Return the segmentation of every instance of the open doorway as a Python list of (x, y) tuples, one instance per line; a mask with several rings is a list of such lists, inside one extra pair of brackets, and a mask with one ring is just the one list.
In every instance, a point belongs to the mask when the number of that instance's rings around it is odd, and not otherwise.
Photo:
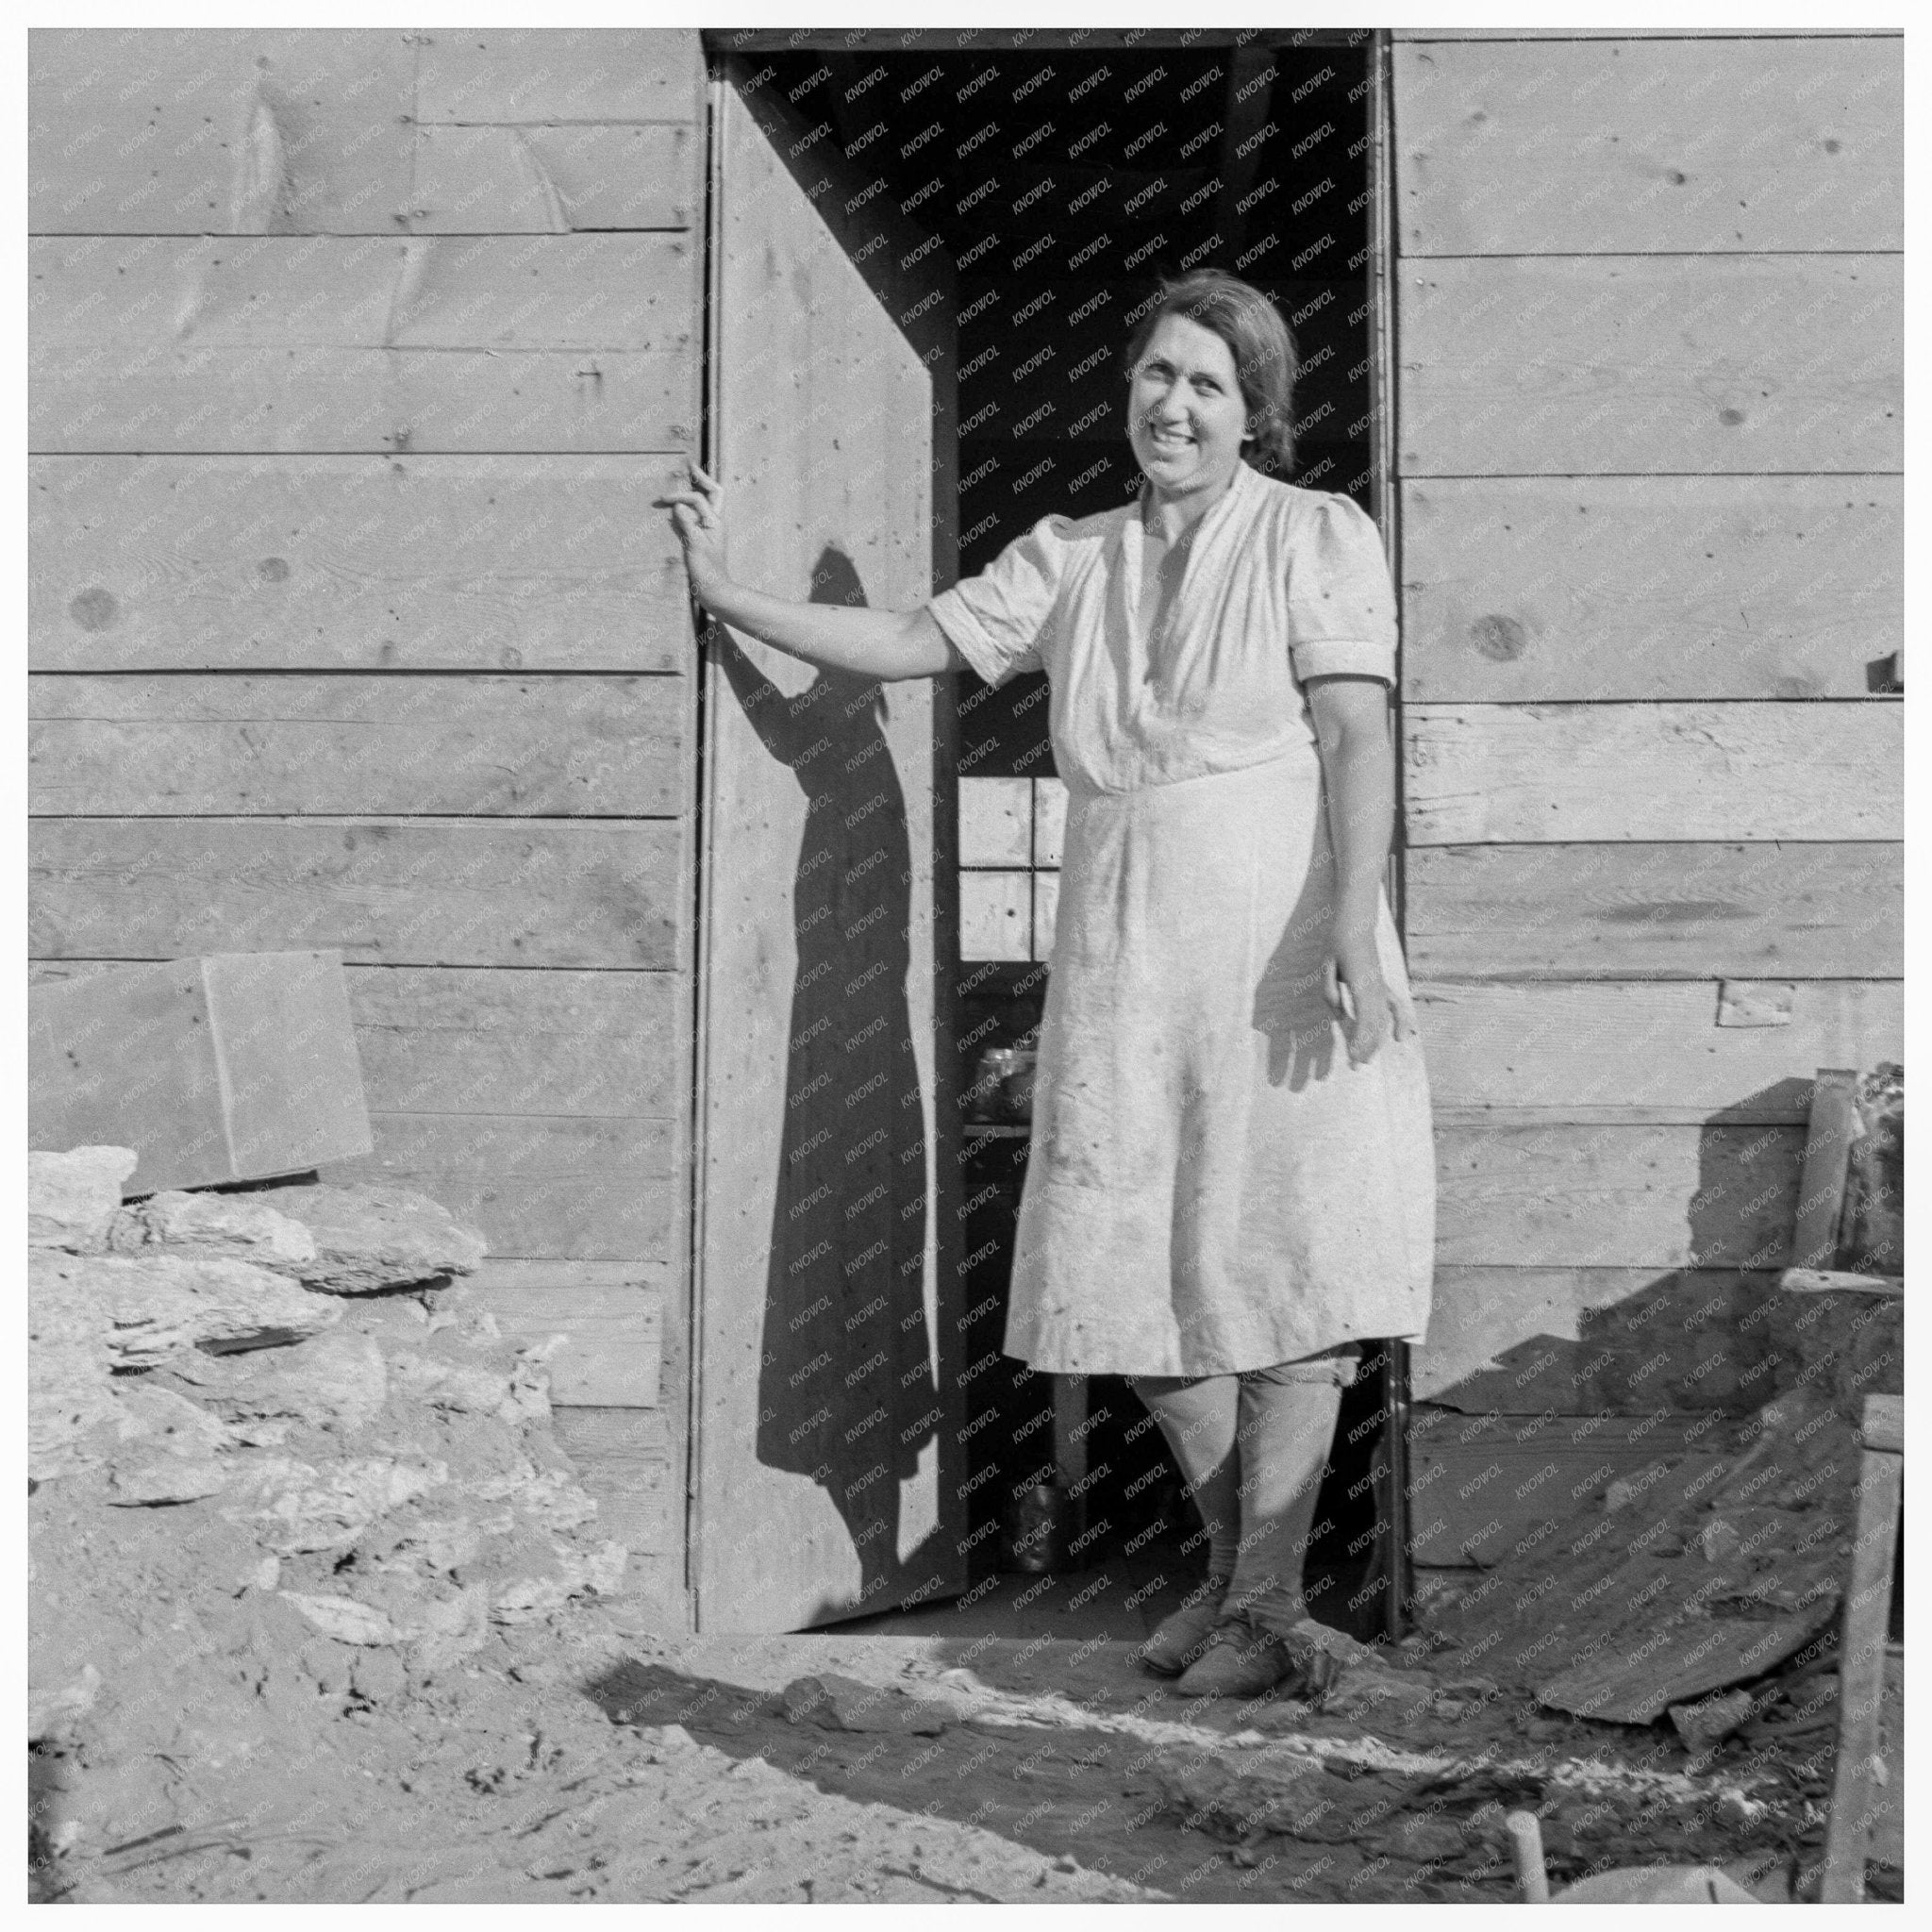
[[(951, 380), (933, 389), (935, 586), (978, 570), (1043, 514), (1111, 508), (1140, 485), (1122, 423), (1120, 350), (1163, 275), (1218, 264), (1268, 291), (1291, 325), (1299, 349), (1296, 484), (1348, 493), (1368, 508), (1378, 495), (1372, 413), (1372, 36), (1203, 33), (907, 36), (725, 36), (731, 83), (751, 100), (822, 213), (857, 235), (872, 216), (883, 225), (852, 251), (872, 280), (901, 243), (889, 220), (913, 224), (926, 236), (889, 266), (906, 314), (919, 310), (920, 248), (947, 264)], [(934, 783), (944, 821), (957, 805), (969, 836), (936, 841), (940, 960), (941, 1091), (965, 1104), (937, 1107), (935, 1214), (941, 1226), (939, 1380), (958, 1400), (939, 1434), (942, 1528), (964, 1544), (965, 1567), (939, 1594), (980, 1586), (1000, 1568), (1009, 1497), (1057, 1463), (1083, 1471), (1075, 1522), (1083, 1569), (1121, 1559), (1186, 1570), (1191, 1528), (1160, 1438), (1123, 1381), (1093, 1376), (1070, 1408), (1067, 1391), (1000, 1355), (1012, 1236), (1027, 1147), (1024, 1124), (993, 1121), (971, 1099), (987, 1049), (1024, 1044), (1041, 1021), (1054, 891), (1053, 762), (1041, 679), (1022, 677), (992, 692), (967, 673), (936, 704)], [(1388, 1592), (1377, 1581), (1392, 1556), (1390, 1367), (1377, 1362), (1346, 1397), (1307, 1571), (1311, 1608), (1362, 1636), (1385, 1626)], [(1012, 833), (1006, 846), (975, 844), (970, 825), (987, 802)]]

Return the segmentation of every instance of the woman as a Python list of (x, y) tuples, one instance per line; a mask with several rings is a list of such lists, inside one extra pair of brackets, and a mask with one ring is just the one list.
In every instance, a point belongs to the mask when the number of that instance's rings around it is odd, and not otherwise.
[(1159, 1423), (1208, 1530), (1208, 1576), (1141, 1652), (1185, 1694), (1255, 1695), (1309, 1660), (1301, 1568), (1338, 1407), (1364, 1336), (1420, 1338), (1430, 1298), (1434, 1190), (1428, 1095), (1403, 960), (1381, 883), (1392, 828), (1394, 774), (1386, 694), (1394, 678), (1395, 603), (1375, 527), (1349, 499), (1273, 481), (1244, 458), (1290, 459), (1293, 342), (1269, 298), (1225, 274), (1207, 270), (1167, 286), (1127, 348), (1128, 438), (1144, 478), (1137, 502), (1094, 516), (1045, 518), (974, 576), (908, 612), (786, 603), (733, 583), (724, 567), (720, 489), (700, 471), (670, 502), (696, 597), (718, 618), (810, 663), (881, 679), (936, 675), (968, 665), (991, 685), (1025, 669), (1046, 671), (1056, 766), (1070, 794), (1061, 882), (1005, 1348), (1041, 1372), (1124, 1374)]

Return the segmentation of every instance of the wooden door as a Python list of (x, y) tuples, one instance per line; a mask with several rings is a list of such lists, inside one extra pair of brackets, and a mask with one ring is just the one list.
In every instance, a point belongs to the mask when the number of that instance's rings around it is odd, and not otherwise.
[[(707, 640), (695, 1448), (691, 1524), (698, 1625), (708, 1631), (796, 1629), (963, 1589), (956, 1317), (939, 1231), (945, 1214), (935, 1147), (934, 688), (923, 680), (884, 686), (824, 673), (715, 626)], [(852, 208), (890, 206), (891, 196), (849, 180), (839, 152), (741, 72), (713, 82), (709, 460), (725, 486), (732, 574), (777, 596), (904, 609), (933, 592), (935, 533), (934, 414), (950, 412), (951, 267), (938, 244)]]

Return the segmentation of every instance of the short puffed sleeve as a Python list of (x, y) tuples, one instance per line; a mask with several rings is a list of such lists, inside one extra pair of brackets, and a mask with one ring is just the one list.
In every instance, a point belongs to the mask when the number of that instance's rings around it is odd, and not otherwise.
[(1369, 675), (1394, 685), (1397, 627), (1395, 597), (1379, 532), (1370, 517), (1346, 496), (1325, 494), (1307, 511), (1291, 540), (1288, 598), (1293, 667), (1298, 680), (1328, 675)]
[(989, 685), (997, 686), (1017, 674), (1044, 669), (1041, 647), (1058, 598), (1066, 548), (1066, 518), (1049, 515), (1000, 551), (985, 570), (954, 585), (928, 602), (927, 610), (974, 671)]

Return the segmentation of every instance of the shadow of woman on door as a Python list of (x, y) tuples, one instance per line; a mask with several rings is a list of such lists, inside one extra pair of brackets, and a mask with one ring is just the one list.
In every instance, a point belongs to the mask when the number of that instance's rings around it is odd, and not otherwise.
[[(824, 670), (800, 695), (787, 695), (715, 626), (719, 660), (760, 742), (795, 775), (808, 805), (792, 889), (796, 958), (761, 1347), (758, 1460), (766, 1467), (809, 1475), (838, 1507), (861, 1566), (858, 1595), (844, 1615), (888, 1607), (920, 1582), (916, 1549), (901, 1559), (900, 1487), (934, 1436), (939, 1411), (923, 1282), (927, 1217), (924, 1119), (907, 995), (912, 868), (905, 799), (883, 729), (886, 696), (878, 682)], [(813, 571), (811, 601), (862, 606), (865, 594), (850, 558), (827, 545)]]

